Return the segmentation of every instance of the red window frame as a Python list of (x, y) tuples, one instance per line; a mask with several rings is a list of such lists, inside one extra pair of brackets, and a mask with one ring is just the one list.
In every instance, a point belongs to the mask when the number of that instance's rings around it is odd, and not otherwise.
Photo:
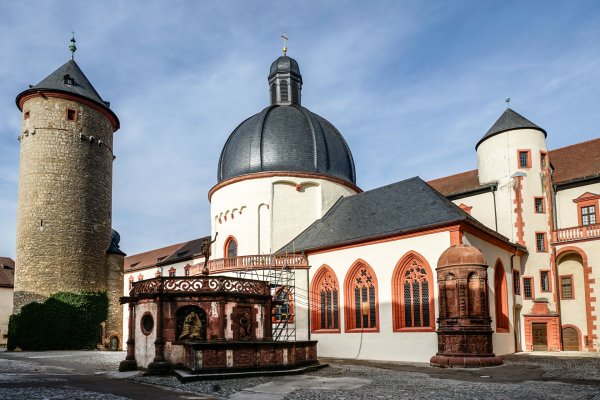
[[(547, 236), (546, 232), (535, 232), (535, 240), (536, 252), (539, 253), (544, 253), (548, 252), (548, 245)], [(543, 249), (540, 249), (538, 243), (538, 235), (542, 235), (543, 237), (543, 242), (542, 240), (543, 245)]]
[[(530, 276), (523, 276), (523, 297), (524, 299), (528, 299), (530, 300), (535, 299), (535, 295), (534, 278)], [(527, 296), (526, 291), (527, 290), (525, 290), (527, 286), (525, 282), (527, 281), (529, 282), (530, 292), (530, 296)]]
[[(345, 328), (345, 333), (375, 333), (379, 332), (380, 326), (377, 278), (374, 271), (369, 264), (364, 261), (359, 259), (353, 265), (347, 273), (344, 286), (345, 298), (344, 310)], [(355, 288), (359, 288), (360, 317), (365, 318), (366, 316), (369, 326), (372, 319), (376, 320), (374, 326), (364, 327), (358, 327), (356, 323), (356, 313), (357, 313)], [(371, 304), (371, 294), (370, 290), (371, 286), (374, 290), (374, 304)], [(367, 298), (364, 302), (364, 294), (365, 288)]]
[[(574, 300), (575, 298), (574, 275), (570, 274), (568, 275), (560, 275), (559, 277), (560, 291), (560, 296), (561, 300)], [(563, 293), (563, 286), (562, 279), (567, 277), (570, 281), (571, 292), (571, 296), (569, 297), (565, 297)]]
[[(409, 251), (400, 259), (395, 268), (392, 277), (392, 305), (393, 327), (393, 332), (428, 332), (435, 331), (435, 310), (433, 288), (433, 276), (431, 268), (423, 256), (414, 251)], [(411, 300), (410, 307), (410, 313), (411, 321), (407, 323), (406, 313), (405, 284), (407, 280), (410, 280), (409, 288)], [(419, 320), (415, 320), (416, 314), (413, 307), (414, 289), (414, 283), (419, 283), (418, 288), (419, 294), (418, 298), (419, 304)], [(424, 283), (426, 283), (427, 295), (427, 304), (425, 304), (424, 294)], [(423, 310), (427, 310), (427, 318), (425, 318)]]
[[(339, 282), (335, 273), (328, 265), (322, 265), (314, 275), (311, 287), (311, 333), (341, 333), (340, 305), (339, 299), (340, 293), (340, 289)], [(322, 297), (326, 299), (322, 303)], [(324, 319), (325, 325), (321, 323)]]
[[(517, 165), (518, 169), (527, 168), (531, 168), (532, 164), (531, 155), (531, 150), (529, 149), (518, 149), (517, 152)], [(521, 162), (521, 154), (523, 153), (527, 153), (527, 165), (522, 167)]]
[[(552, 292), (552, 286), (551, 271), (549, 270), (541, 270), (539, 271), (540, 275), (540, 291), (543, 292)], [(547, 274), (547, 281), (548, 287), (544, 289), (544, 275)]]
[[(534, 213), (538, 214), (542, 214), (546, 213), (546, 211), (545, 198), (542, 196), (535, 196), (534, 199)], [(537, 203), (539, 199), (540, 203), (541, 201), (541, 211), (538, 211)]]

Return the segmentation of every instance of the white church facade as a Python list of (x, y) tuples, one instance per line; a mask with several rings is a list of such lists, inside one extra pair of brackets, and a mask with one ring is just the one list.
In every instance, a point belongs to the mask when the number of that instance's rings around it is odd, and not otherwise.
[[(476, 145), (478, 169), (428, 182), (416, 177), (364, 192), (356, 184), (356, 172), (350, 148), (334, 125), (301, 105), (302, 79), (297, 61), (284, 55), (272, 63), (268, 78), (271, 104), (239, 125), (225, 142), (218, 165), (218, 183), (208, 192), (211, 214), (210, 236), (126, 257), (123, 288), (125, 296), (134, 282), (161, 276), (199, 276), (206, 261), (201, 251), (203, 240), (213, 240), (208, 272), (270, 281), (273, 297), (279, 301), (272, 314), (275, 339), (317, 340), (319, 356), (350, 358), (426, 362), (438, 351), (438, 317), (455, 298), (440, 294), (437, 269), (450, 247), (473, 246), (484, 256), (487, 267), (487, 297), (481, 300), (491, 319), (493, 351), (496, 355), (539, 350), (567, 350), (596, 351), (600, 346), (596, 321), (599, 313), (596, 294), (600, 292), (600, 228), (597, 217), (600, 194), (600, 139), (548, 151), (545, 130), (508, 108)], [(129, 327), (127, 311), (123, 327)]]

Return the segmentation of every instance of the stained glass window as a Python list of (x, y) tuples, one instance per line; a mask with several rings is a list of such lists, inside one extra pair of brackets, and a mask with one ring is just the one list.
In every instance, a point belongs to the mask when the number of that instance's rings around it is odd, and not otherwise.
[[(396, 312), (395, 328), (414, 328), (431, 327), (431, 317), (432, 313), (430, 301), (430, 295), (429, 291), (430, 287), (427, 270), (424, 266), (422, 261), (412, 257), (404, 266), (399, 277), (395, 277), (394, 287), (396, 291), (401, 287), (401, 296), (395, 295), (396, 299), (394, 307), (400, 307), (402, 319)], [(398, 301), (401, 304), (397, 305)]]
[(357, 268), (354, 268), (348, 281), (351, 286), (349, 289), (353, 294), (352, 303), (354, 309), (351, 311), (352, 319), (348, 325), (348, 329), (362, 329), (377, 328), (377, 293), (376, 280), (372, 271), (369, 267), (363, 264), (358, 264)]
[(318, 299), (318, 303), (313, 312), (313, 318), (312, 322), (314, 330), (335, 330), (339, 329), (339, 316), (338, 283), (334, 273), (329, 268), (324, 266), (317, 272), (313, 285), (316, 298)]

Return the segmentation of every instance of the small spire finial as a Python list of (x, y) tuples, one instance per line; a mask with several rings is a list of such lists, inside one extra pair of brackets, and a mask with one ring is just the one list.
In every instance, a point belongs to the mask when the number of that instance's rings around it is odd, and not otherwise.
[(507, 109), (509, 108), (509, 104), (511, 99), (509, 98), (511, 97), (507, 97), (505, 100)]
[(71, 57), (73, 61), (74, 59), (74, 54), (77, 49), (76, 46), (76, 41), (74, 37), (74, 32), (72, 32), (72, 37), (70, 41), (69, 49), (71, 53)]
[(284, 33), (281, 37), (283, 40), (283, 46), (282, 51), (283, 49), (283, 55), (286, 56), (287, 51), (286, 42), (288, 39), (288, 38), (285, 32)]

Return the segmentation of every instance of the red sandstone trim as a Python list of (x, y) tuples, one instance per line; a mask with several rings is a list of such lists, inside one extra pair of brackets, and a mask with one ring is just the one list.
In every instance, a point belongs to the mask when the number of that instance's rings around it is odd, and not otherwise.
[[(520, 169), (531, 168), (532, 166), (532, 159), (531, 150), (529, 149), (518, 149), (517, 152), (517, 168)], [(527, 154), (527, 166), (521, 166), (520, 161), (520, 154), (526, 152)]]
[[(435, 332), (435, 310), (433, 286), (433, 277), (431, 268), (424, 257), (416, 251), (412, 250), (402, 256), (396, 265), (392, 277), (392, 308), (393, 332)], [(428, 286), (428, 293), (429, 302), (427, 306), (429, 310), (429, 327), (406, 327), (406, 323), (404, 315), (404, 298), (403, 293), (404, 271), (411, 265), (413, 261), (417, 261), (417, 263), (425, 269)]]
[(516, 214), (516, 221), (514, 225), (517, 230), (517, 243), (521, 245), (526, 246), (524, 239), (524, 229), (525, 223), (523, 219), (523, 210), (522, 183), (522, 176), (516, 177), (517, 181), (517, 186), (515, 190), (515, 198), (513, 202), (515, 206), (514, 211)]
[(580, 248), (573, 246), (567, 246), (557, 251), (556, 259), (558, 260), (562, 255), (570, 253), (577, 253), (582, 257), (583, 267), (584, 285), (586, 313), (586, 319), (588, 343), (588, 351), (595, 351), (594, 343), (597, 338), (597, 336), (593, 333), (596, 328), (595, 322), (597, 318), (592, 315), (592, 301), (596, 301), (596, 297), (592, 297), (593, 291), (592, 283), (596, 281), (592, 278), (593, 274), (592, 267), (588, 265), (588, 258), (585, 252)]
[(246, 180), (281, 176), (288, 177), (293, 177), (311, 179), (321, 179), (326, 180), (343, 185), (353, 190), (357, 193), (361, 193), (362, 191), (358, 186), (339, 178), (327, 175), (314, 173), (308, 173), (293, 171), (279, 171), (275, 172), (261, 172), (244, 175), (228, 179), (219, 183), (209, 190), (208, 196), (208, 200), (211, 201), (212, 195), (218, 190), (231, 184)]
[[(352, 266), (348, 271), (346, 275), (344, 287), (344, 295), (345, 301), (344, 305), (345, 333), (378, 333), (380, 330), (379, 305), (378, 297), (379, 293), (377, 278), (373, 269), (366, 261), (359, 259), (354, 262)], [(361, 267), (365, 267), (370, 273), (373, 279), (373, 285), (375, 289), (375, 312), (376, 326), (373, 328), (357, 328), (354, 317), (355, 311), (354, 296), (354, 285), (353, 280), (361, 268)]]
[[(340, 288), (339, 281), (335, 273), (332, 268), (325, 264), (324, 263), (317, 271), (313, 277), (310, 290), (311, 298), (310, 312), (311, 322), (311, 333), (326, 334), (341, 333), (341, 328), (340, 301), (339, 302)], [(338, 329), (324, 329), (320, 328), (321, 315), (320, 298), (320, 290), (323, 280), (328, 273), (332, 276), (335, 282), (335, 286), (337, 287), (336, 299), (338, 307), (337, 310), (332, 309), (332, 313), (337, 315), (338, 325)]]
[[(560, 287), (559, 288), (561, 301), (564, 300), (574, 300), (576, 297), (575, 292), (574, 275), (572, 274), (566, 274), (564, 275), (560, 275), (559, 278), (559, 283)], [(567, 278), (565, 277), (569, 277), (571, 281), (571, 297), (567, 298), (563, 297), (562, 286), (562, 278)]]

